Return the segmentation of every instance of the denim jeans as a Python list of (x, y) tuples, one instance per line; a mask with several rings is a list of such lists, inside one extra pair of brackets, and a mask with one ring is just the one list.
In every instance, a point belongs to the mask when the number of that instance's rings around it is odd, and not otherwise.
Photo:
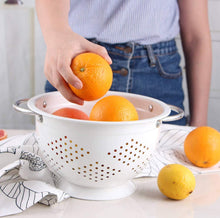
[[(184, 99), (184, 93), (182, 87), (182, 71), (180, 67), (180, 56), (178, 52), (175, 40), (157, 43), (152, 45), (142, 45), (131, 42), (119, 44), (110, 44), (96, 41), (95, 39), (88, 39), (91, 41), (105, 47), (107, 50), (113, 62), (111, 66), (113, 73), (113, 82), (110, 90), (133, 93), (151, 97), (158, 99), (168, 104), (174, 105), (184, 109), (183, 103)], [(171, 122), (173, 124), (182, 125), (186, 125), (186, 116), (180, 120)], [(45, 88), (45, 92), (57, 90), (47, 82)]]

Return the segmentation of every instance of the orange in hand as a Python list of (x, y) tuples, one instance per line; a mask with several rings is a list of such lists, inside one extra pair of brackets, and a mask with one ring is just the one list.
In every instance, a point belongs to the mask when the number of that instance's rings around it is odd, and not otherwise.
[(86, 114), (82, 111), (77, 109), (71, 108), (61, 108), (51, 114), (58, 116), (70, 118), (74, 119), (89, 120), (89, 118), (87, 114)]
[(93, 53), (82, 53), (74, 58), (71, 64), (71, 68), (74, 74), (82, 81), (83, 85), (82, 89), (77, 89), (69, 84), (70, 87), (75, 94), (76, 95), (82, 99), (87, 101), (96, 100), (100, 98), (105, 95), (108, 90), (109, 90), (112, 84), (113, 76), (112, 70), (110, 66), (105, 59), (98, 55)]
[(138, 120), (138, 114), (134, 106), (130, 101), (123, 97), (119, 96), (107, 96), (98, 101), (93, 107), (90, 113), (90, 120), (99, 121), (127, 121)]
[(205, 168), (210, 167), (216, 164), (220, 161), (220, 133), (216, 130), (213, 128), (206, 126), (202, 126), (204, 127), (199, 127), (190, 132), (187, 136), (184, 142), (184, 150), (187, 157), (194, 165)]

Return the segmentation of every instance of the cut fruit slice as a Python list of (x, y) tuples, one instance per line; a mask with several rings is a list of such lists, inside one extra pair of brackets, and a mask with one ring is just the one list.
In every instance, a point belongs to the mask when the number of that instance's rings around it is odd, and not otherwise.
[(78, 109), (72, 108), (63, 108), (59, 109), (52, 113), (54, 115), (64, 117), (75, 119), (88, 120), (89, 120), (89, 118), (87, 114), (86, 114), (82, 111)]
[(0, 130), (0, 140), (6, 139), (7, 138), (7, 134), (5, 130), (1, 129)]

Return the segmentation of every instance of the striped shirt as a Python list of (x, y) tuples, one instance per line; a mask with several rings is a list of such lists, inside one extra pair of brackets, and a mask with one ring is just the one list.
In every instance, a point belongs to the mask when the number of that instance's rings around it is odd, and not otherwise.
[(170, 40), (176, 37), (179, 32), (179, 9), (177, 0), (70, 0), (69, 23), (73, 31), (81, 35), (86, 38), (95, 38), (99, 41), (111, 43), (135, 42), (141, 44), (153, 44), (158, 42)]

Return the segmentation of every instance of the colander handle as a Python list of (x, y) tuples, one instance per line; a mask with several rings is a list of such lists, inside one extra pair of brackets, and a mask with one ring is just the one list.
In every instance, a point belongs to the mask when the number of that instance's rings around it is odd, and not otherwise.
[(39, 122), (43, 122), (43, 116), (32, 111), (28, 109), (20, 107), (21, 104), (26, 103), (27, 103), (29, 99), (27, 97), (26, 99), (22, 99), (18, 100), (13, 104), (13, 108), (18, 111), (28, 115), (35, 115), (33, 116), (37, 115), (38, 119)]
[(180, 108), (176, 106), (172, 105), (167, 105), (170, 107), (171, 111), (175, 111), (177, 114), (166, 117), (161, 120), (162, 121), (168, 122), (178, 120), (184, 117), (184, 111)]
[(28, 115), (37, 115), (37, 114), (30, 110), (25, 108), (20, 107), (21, 104), (26, 103), (28, 103), (26, 102), (30, 99), (27, 98), (26, 99), (22, 99), (18, 100), (13, 104), (13, 108), (18, 111)]
[(34, 116), (36, 115), (38, 119), (37, 120), (42, 123), (43, 121), (43, 116), (32, 111), (28, 109), (20, 107), (20, 105), (24, 103), (27, 104), (27, 103), (29, 99), (27, 97), (26, 99), (22, 99), (18, 100), (13, 104), (13, 108), (18, 111), (28, 115), (32, 115)]

